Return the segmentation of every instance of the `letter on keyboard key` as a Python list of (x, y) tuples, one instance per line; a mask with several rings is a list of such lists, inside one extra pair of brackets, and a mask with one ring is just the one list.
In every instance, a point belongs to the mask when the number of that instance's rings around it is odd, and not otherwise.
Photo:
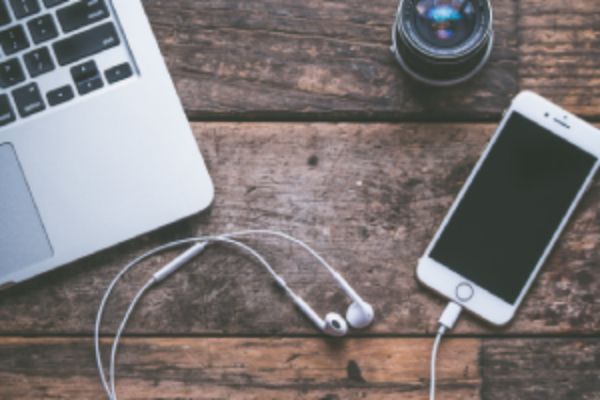
[(38, 87), (36, 83), (32, 83), (17, 89), (13, 90), (13, 97), (17, 106), (17, 108), (21, 117), (26, 117), (45, 109), (45, 105), (42, 98)]
[(71, 74), (80, 95), (84, 95), (103, 87), (104, 85), (98, 69), (94, 61), (90, 61), (83, 64), (75, 66), (71, 68)]
[(3, 50), (6, 55), (11, 55), (30, 46), (24, 30), (22, 26), (18, 25), (13, 27), (6, 30), (0, 32), (0, 44)]
[(58, 61), (61, 66), (69, 64), (102, 51), (116, 46), (120, 44), (120, 40), (113, 23), (107, 23), (83, 32), (54, 43), (53, 47)]
[(5, 25), (12, 21), (7, 7), (4, 1), (0, 0), (0, 26), (1, 26)]
[(38, 44), (40, 43), (56, 37), (58, 34), (56, 26), (50, 14), (47, 14), (33, 19), (28, 22), (29, 30), (34, 43)]
[(3, 63), (0, 63), (0, 88), (7, 88), (17, 84), (25, 80), (25, 75), (23, 70), (17, 58), (13, 58)]
[(9, 99), (7, 95), (0, 95), (0, 126), (3, 126), (16, 120), (16, 117), (10, 104)]
[(104, 0), (81, 0), (71, 5), (64, 7), (57, 11), (57, 17), (65, 33), (73, 31), (83, 26), (97, 22), (109, 16), (108, 10), (105, 4)]
[(53, 70), (55, 69), (54, 63), (51, 58), (50, 53), (47, 47), (42, 47), (44, 48), (39, 48), (24, 55), (24, 60), (30, 75), (33, 78)]
[(16, 17), (20, 19), (34, 14), (40, 12), (40, 7), (39, 0), (9, 0), (12, 7), (14, 13)]

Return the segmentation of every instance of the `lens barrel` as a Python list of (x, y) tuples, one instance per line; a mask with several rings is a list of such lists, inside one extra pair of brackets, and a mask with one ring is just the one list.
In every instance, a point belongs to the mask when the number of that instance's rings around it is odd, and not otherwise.
[(492, 10), (490, 0), (401, 0), (392, 32), (392, 50), (398, 62), (411, 77), (426, 84), (436, 86), (448, 86), (458, 84), (471, 78), (482, 68), (489, 58), (493, 47)]

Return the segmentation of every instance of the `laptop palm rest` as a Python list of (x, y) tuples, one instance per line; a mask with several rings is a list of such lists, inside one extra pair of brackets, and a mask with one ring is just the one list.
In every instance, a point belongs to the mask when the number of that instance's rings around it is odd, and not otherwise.
[(0, 204), (0, 279), (20, 269), (49, 258), (53, 256), (53, 251), (34, 201), (31, 194), (13, 146), (9, 144), (1, 144), (0, 149), (0, 192), (2, 200)]

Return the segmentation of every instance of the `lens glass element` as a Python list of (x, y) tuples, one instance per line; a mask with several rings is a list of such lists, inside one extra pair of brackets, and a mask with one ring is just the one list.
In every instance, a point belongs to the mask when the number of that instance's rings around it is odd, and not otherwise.
[(478, 10), (474, 4), (474, 0), (419, 0), (415, 2), (416, 14), (415, 12), (417, 30), (421, 37), (431, 45), (443, 48), (450, 48), (459, 45), (468, 39), (474, 31), (478, 20)]

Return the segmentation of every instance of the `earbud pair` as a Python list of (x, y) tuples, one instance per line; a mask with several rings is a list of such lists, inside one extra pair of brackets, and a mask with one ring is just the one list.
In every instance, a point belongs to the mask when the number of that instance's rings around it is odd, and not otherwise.
[[(315, 251), (305, 243), (284, 233), (267, 230), (252, 230), (211, 237), (204, 237), (205, 241), (196, 244), (154, 274), (154, 278), (157, 283), (165, 279), (192, 259), (201, 253), (211, 241), (224, 242), (238, 247), (252, 255), (258, 260), (303, 313), (322, 331), (331, 336), (345, 336), (348, 331), (348, 325), (356, 329), (365, 328), (371, 324), (374, 318), (374, 311), (371, 305), (364, 301), (345, 279)], [(327, 314), (323, 320), (308, 304), (289, 287), (283, 277), (277, 274), (263, 256), (251, 247), (247, 245), (232, 239), (232, 237), (249, 235), (264, 234), (278, 236), (288, 240), (300, 246), (310, 253), (326, 270), (334, 279), (338, 285), (352, 301), (347, 310), (345, 320), (340, 314), (332, 312)]]
[(356, 329), (362, 329), (368, 327), (372, 322), (374, 318), (374, 311), (372, 306), (363, 300), (345, 280), (336, 271), (331, 271), (334, 278), (342, 289), (353, 301), (346, 311), (346, 318), (344, 319), (340, 314), (333, 312), (327, 313), (324, 319), (320, 317), (308, 303), (289, 288), (284, 280), (280, 277), (276, 278), (277, 283), (285, 290), (299, 309), (322, 331), (326, 334), (331, 336), (338, 337), (345, 336), (349, 331), (348, 325)]
[[(208, 236), (183, 239), (159, 246), (138, 257), (125, 266), (113, 279), (103, 296), (97, 313), (94, 334), (94, 341), (96, 362), (102, 384), (109, 399), (117, 399), (115, 387), (116, 354), (120, 339), (125, 329), (135, 307), (146, 291), (163, 281), (196, 257), (212, 242), (220, 242), (234, 246), (250, 254), (261, 264), (304, 314), (321, 330), (329, 336), (343, 336), (347, 334), (349, 325), (354, 328), (364, 328), (372, 323), (374, 316), (373, 308), (360, 297), (341, 275), (334, 270), (320, 255), (309, 246), (298, 239), (283, 233), (269, 230), (250, 230), (217, 236)], [(281, 237), (298, 245), (311, 254), (333, 277), (352, 302), (347, 310), (345, 319), (337, 313), (328, 313), (323, 319), (299, 296), (288, 286), (283, 278), (277, 274), (270, 264), (261, 254), (251, 247), (232, 238), (249, 235), (269, 235)], [(164, 251), (180, 247), (189, 244), (193, 245), (153, 274), (153, 275), (138, 292), (130, 304), (120, 324), (112, 344), (109, 371), (109, 378), (107, 378), (103, 366), (100, 348), (100, 329), (105, 307), (115, 286), (125, 273), (143, 261)]]
[(340, 314), (332, 312), (327, 314), (324, 321), (321, 322), (321, 330), (325, 333), (331, 336), (345, 336), (348, 332), (348, 325), (355, 329), (362, 329), (367, 327), (372, 323), (374, 316), (374, 312), (372, 307), (370, 304), (363, 302), (362, 303), (354, 302), (347, 309), (345, 321)]

